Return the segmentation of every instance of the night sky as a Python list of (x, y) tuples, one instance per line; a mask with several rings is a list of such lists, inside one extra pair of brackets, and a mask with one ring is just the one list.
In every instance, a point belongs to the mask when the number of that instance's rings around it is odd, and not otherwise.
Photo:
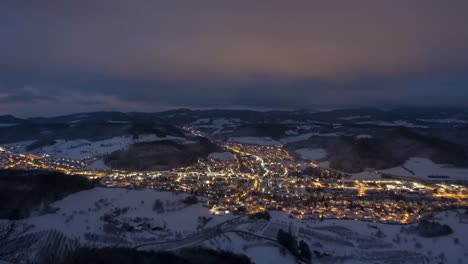
[(202, 109), (209, 108), (285, 109), (302, 108), (323, 108), (369, 106), (386, 107), (409, 106), (449, 106), (468, 107), (468, 0), (397, 0), (387, 1), (365, 0), (348, 1), (276, 0), (197, 1), (81, 0), (60, 1), (44, 0), (1, 0), (0, 5), (0, 113), (21, 116), (58, 115), (69, 113), (103, 110), (142, 111), (148, 112), (181, 107)]

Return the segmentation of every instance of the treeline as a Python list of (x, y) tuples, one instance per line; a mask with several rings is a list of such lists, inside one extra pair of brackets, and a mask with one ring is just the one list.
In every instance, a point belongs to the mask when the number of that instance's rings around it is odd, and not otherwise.
[(20, 219), (29, 217), (32, 210), (40, 207), (47, 208), (49, 203), (59, 200), (72, 193), (92, 188), (95, 183), (84, 177), (71, 175), (66, 175), (58, 172), (38, 171), (6, 170), (0, 170), (0, 219)]
[(143, 263), (160, 263), (183, 264), (215, 264), (219, 263), (228, 264), (252, 264), (251, 260), (246, 255), (240, 255), (227, 251), (218, 251), (210, 249), (196, 247), (194, 248), (180, 250), (178, 253), (166, 252), (139, 251), (134, 249), (124, 248), (81, 248), (70, 254), (66, 258), (63, 264), (77, 264), (100, 263), (138, 264)]

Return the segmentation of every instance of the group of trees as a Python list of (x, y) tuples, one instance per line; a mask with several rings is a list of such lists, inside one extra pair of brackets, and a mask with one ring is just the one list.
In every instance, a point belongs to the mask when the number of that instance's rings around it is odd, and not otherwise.
[(49, 204), (66, 196), (72, 193), (92, 188), (96, 183), (80, 176), (66, 175), (59, 172), (39, 171), (7, 170), (0, 170), (0, 219), (8, 219), (0, 223), (0, 260), (15, 262), (16, 259), (20, 259), (38, 243), (38, 236), (29, 232), (30, 227), (15, 221), (29, 216), (33, 210), (42, 210), (41, 212), (45, 213), (46, 209), (50, 209)]
[(272, 218), (271, 217), (268, 211), (264, 211), (260, 212), (253, 214), (248, 217), (251, 219), (263, 219), (268, 221)]
[(300, 259), (310, 262), (311, 260), (312, 255), (310, 249), (308, 245), (305, 241), (301, 240), (300, 242), (297, 242), (296, 238), (290, 233), (292, 232), (287, 232), (281, 229), (278, 231), (277, 238), (278, 242), (287, 249), (292, 253), (290, 254), (292, 254)]
[(28, 230), (26, 226), (18, 224), (18, 222), (14, 221), (10, 221), (0, 224), (0, 260), (10, 261), (18, 257), (22, 254), (25, 254), (37, 241), (37, 237), (33, 235), (27, 234)]
[(153, 211), (154, 211), (159, 214), (164, 213), (165, 211), (163, 204), (163, 203), (160, 199), (156, 199), (153, 205)]
[[(167, 207), (165, 209), (163, 201), (160, 199), (156, 199), (154, 203), (152, 208), (156, 213), (161, 214), (172, 210), (169, 205), (170, 205), (169, 201), (166, 201), (166, 205)], [(181, 204), (188, 206), (196, 204), (199, 202), (197, 196), (191, 195), (192, 196), (187, 196), (187, 197), (178, 201), (174, 201), (172, 206), (174, 207), (174, 204), (177, 203), (178, 205)]]
[(428, 220), (423, 220), (418, 223), (418, 224), (416, 228), (417, 233), (422, 236), (427, 237), (434, 237), (445, 236), (450, 234), (454, 232), (453, 231), (451, 227), (445, 224), (441, 224), (436, 222), (426, 221)]
[(188, 206), (191, 205), (197, 204), (199, 202), (197, 196), (192, 195), (190, 196), (189, 196), (182, 200), (183, 203)]
[(77, 264), (100, 263), (119, 263), (124, 264), (129, 263), (161, 263), (184, 264), (208, 264), (212, 263), (241, 264), (250, 264), (252, 263), (248, 257), (244, 255), (240, 255), (226, 251), (219, 251), (203, 248), (196, 248), (184, 249), (176, 253), (170, 252), (162, 252), (140, 251), (134, 249), (124, 248), (79, 248), (72, 254), (65, 259), (64, 264)]
[(68, 175), (57, 172), (35, 171), (7, 170), (0, 170), (0, 219), (21, 219), (29, 216), (33, 209), (44, 208), (50, 203), (60, 199), (72, 193), (91, 188), (96, 184), (84, 177), (72, 175)]

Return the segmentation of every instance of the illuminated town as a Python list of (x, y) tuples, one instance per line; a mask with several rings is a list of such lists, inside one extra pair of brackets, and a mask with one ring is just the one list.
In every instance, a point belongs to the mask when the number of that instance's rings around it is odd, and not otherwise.
[(224, 143), (223, 147), (230, 158), (199, 160), (195, 165), (164, 171), (143, 171), (139, 172), (116, 170), (86, 170), (86, 166), (96, 159), (91, 157), (81, 160), (60, 159), (45, 155), (17, 154), (6, 148), (0, 148), (0, 165), (6, 169), (41, 169), (58, 171), (68, 174), (83, 175), (98, 182), (107, 187), (147, 188), (194, 194), (205, 198), (205, 203), (213, 214), (224, 214), (228, 213), (241, 214), (250, 214), (266, 210), (279, 210), (289, 212), (290, 217), (301, 219), (351, 219), (385, 223), (399, 223), (403, 224), (416, 222), (426, 212), (468, 207), (468, 190), (463, 183), (452, 184), (435, 181), (412, 181), (399, 179), (386, 175), (374, 180), (351, 180), (348, 175), (326, 168), (319, 167), (315, 162), (302, 160), (288, 152), (283, 146), (264, 146), (233, 143)]

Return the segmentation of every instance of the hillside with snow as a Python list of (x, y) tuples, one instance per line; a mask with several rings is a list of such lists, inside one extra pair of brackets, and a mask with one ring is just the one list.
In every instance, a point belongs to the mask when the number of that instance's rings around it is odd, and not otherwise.
[(203, 206), (201, 196), (200, 203), (190, 205), (183, 202), (189, 195), (149, 190), (138, 190), (103, 188), (96, 188), (71, 195), (50, 205), (56, 211), (40, 215), (38, 210), (35, 216), (23, 220), (24, 224), (31, 225), (30, 232), (36, 234), (48, 234), (48, 232), (58, 232), (64, 235), (63, 241), (74, 241), (81, 245), (91, 245), (95, 247), (115, 246), (136, 247), (142, 250), (174, 250), (198, 245), (220, 250), (227, 250), (247, 255), (256, 263), (296, 263), (295, 259), (275, 241), (279, 230), (288, 230), (299, 239), (306, 241), (314, 253), (313, 263), (368, 263), (378, 260), (379, 263), (455, 263), (462, 263), (468, 254), (468, 238), (464, 235), (468, 221), (468, 216), (464, 211), (458, 210), (437, 213), (429, 217), (434, 221), (448, 225), (453, 230), (452, 234), (440, 237), (426, 238), (419, 235), (413, 230), (416, 225), (390, 225), (368, 222), (345, 220), (299, 220), (288, 218), (287, 212), (270, 212), (271, 220), (254, 219), (227, 214), (219, 216), (212, 215), (209, 209)]

